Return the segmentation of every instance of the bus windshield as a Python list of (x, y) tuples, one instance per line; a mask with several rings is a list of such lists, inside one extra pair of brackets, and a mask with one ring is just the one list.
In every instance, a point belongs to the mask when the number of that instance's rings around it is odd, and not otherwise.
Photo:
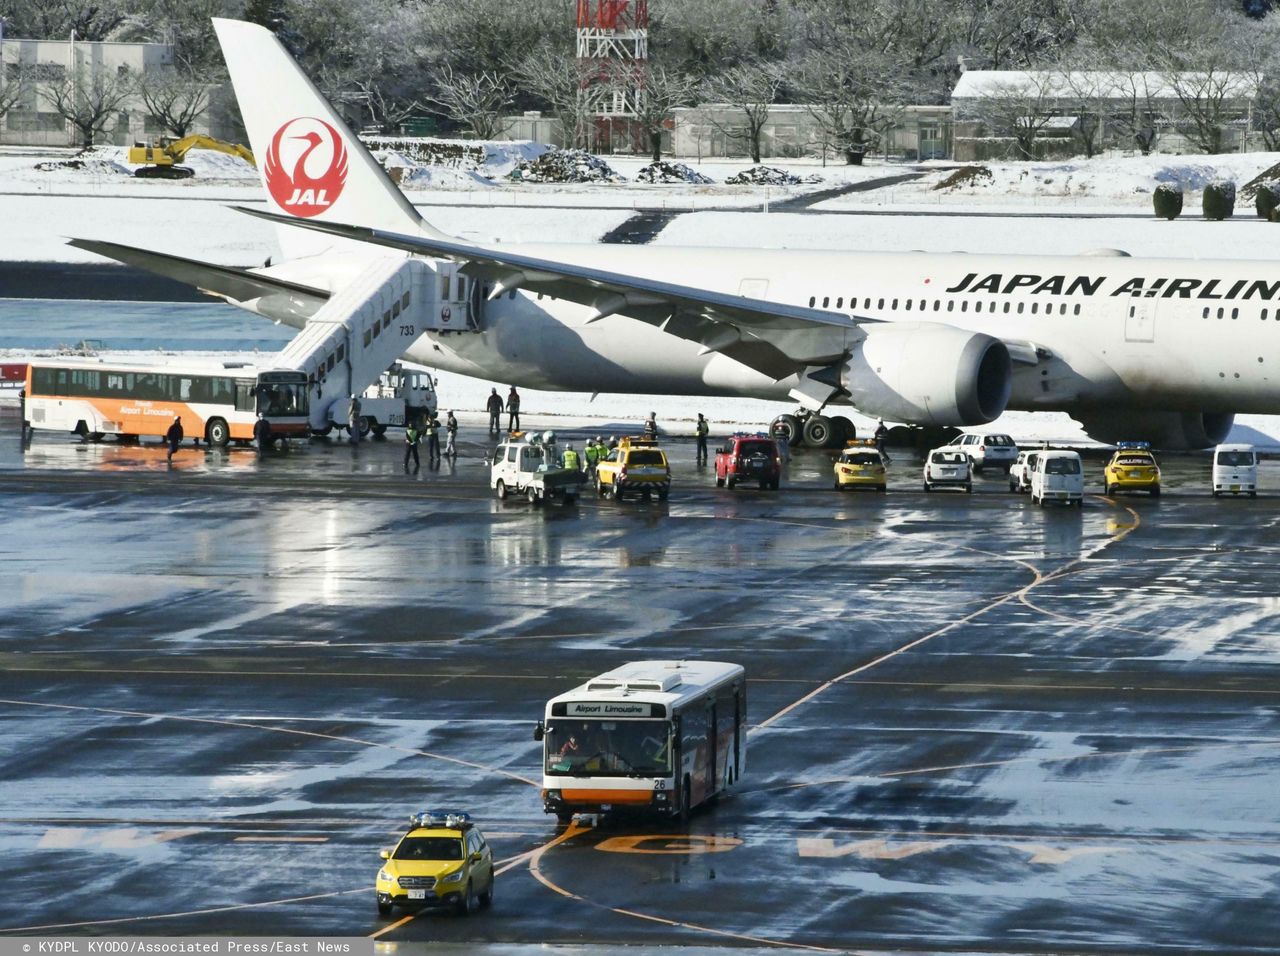
[(546, 728), (546, 774), (575, 776), (610, 775), (664, 776), (670, 773), (670, 723), (663, 720), (589, 721), (563, 718)]
[(268, 418), (306, 415), (308, 411), (308, 395), (305, 383), (265, 383), (258, 386), (258, 409)]

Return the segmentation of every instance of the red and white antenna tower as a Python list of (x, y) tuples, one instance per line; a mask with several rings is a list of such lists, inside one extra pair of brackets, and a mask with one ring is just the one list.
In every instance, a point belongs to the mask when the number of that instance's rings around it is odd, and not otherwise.
[(604, 140), (611, 148), (623, 144), (611, 142), (621, 137), (631, 149), (641, 140), (635, 121), (644, 94), (648, 57), (649, 0), (577, 0), (576, 31), (576, 56), (584, 67), (583, 74), (595, 120), (597, 140)]

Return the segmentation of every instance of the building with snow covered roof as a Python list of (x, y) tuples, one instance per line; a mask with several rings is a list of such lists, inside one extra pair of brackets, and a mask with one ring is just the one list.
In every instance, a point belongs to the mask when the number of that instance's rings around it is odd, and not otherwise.
[(1249, 145), (1248, 133), (1258, 92), (1258, 79), (1243, 73), (1219, 71), (1008, 71), (970, 70), (962, 73), (950, 97), (956, 123), (954, 157), (962, 161), (1015, 158), (1057, 158), (1113, 148), (1180, 153), (1245, 151)]

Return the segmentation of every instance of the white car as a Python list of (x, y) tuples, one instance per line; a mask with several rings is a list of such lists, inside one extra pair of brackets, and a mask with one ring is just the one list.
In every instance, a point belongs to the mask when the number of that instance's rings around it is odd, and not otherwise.
[(1252, 497), (1257, 496), (1257, 456), (1253, 446), (1246, 444), (1223, 444), (1215, 447), (1212, 472), (1212, 489), (1214, 497), (1224, 494), (1237, 494), (1244, 493)]
[(980, 473), (987, 467), (998, 467), (1007, 472), (1018, 456), (1018, 448), (1009, 435), (996, 433), (975, 433), (959, 435), (949, 443), (947, 447), (964, 451), (971, 460), (975, 472)]
[(1015, 461), (1010, 467), (1008, 472), (1009, 488), (1011, 492), (1020, 493), (1029, 493), (1032, 472), (1038, 455), (1038, 451), (1020, 451)]
[(1032, 473), (1030, 491), (1032, 502), (1044, 507), (1048, 501), (1060, 501), (1069, 505), (1083, 506), (1084, 475), (1081, 458), (1077, 452), (1062, 450), (1042, 450), (1037, 453), (1037, 458)]
[(968, 493), (972, 493), (972, 468), (971, 461), (967, 454), (949, 445), (930, 452), (926, 458), (923, 475), (924, 492), (931, 492), (936, 488), (950, 487), (960, 489)]

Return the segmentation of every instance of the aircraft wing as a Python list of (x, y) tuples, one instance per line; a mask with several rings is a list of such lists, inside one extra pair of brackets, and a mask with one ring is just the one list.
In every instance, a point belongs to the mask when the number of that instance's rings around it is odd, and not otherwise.
[(529, 256), (508, 250), (349, 225), (308, 220), (236, 206), (241, 211), (260, 218), (404, 251), (462, 262), (470, 277), (494, 283), (493, 297), (517, 287), (530, 288), (556, 298), (576, 302), (592, 309), (588, 324), (615, 313), (639, 320), (702, 346), (703, 352), (719, 352), (778, 381), (811, 366), (825, 367), (848, 359), (854, 345), (865, 336), (860, 324), (879, 320), (773, 302)]
[(72, 246), (188, 284), (208, 293), (242, 302), (258, 299), (282, 300), (277, 305), (289, 314), (305, 318), (314, 313), (329, 297), (328, 291), (233, 267), (219, 266), (169, 254), (141, 249), (108, 241), (73, 239), (67, 241)]

